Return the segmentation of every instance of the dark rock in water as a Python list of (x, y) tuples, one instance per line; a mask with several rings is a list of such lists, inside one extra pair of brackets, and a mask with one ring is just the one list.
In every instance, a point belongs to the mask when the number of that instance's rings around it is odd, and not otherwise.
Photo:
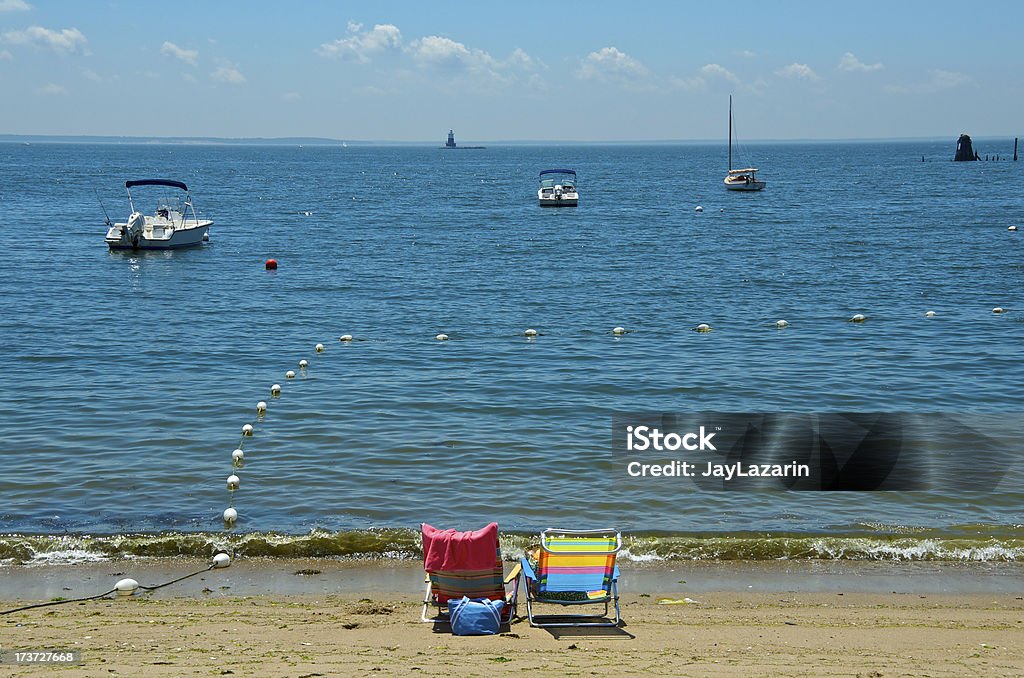
[(954, 161), (971, 161), (978, 160), (979, 158), (978, 154), (973, 150), (970, 136), (966, 134), (961, 134), (958, 140)]

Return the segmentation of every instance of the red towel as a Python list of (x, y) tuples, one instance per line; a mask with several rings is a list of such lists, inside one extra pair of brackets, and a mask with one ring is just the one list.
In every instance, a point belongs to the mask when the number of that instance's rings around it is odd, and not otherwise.
[(453, 529), (439, 530), (425, 523), (422, 524), (422, 535), (424, 558), (424, 570), (430, 572), (441, 571), (482, 570), (494, 568), (498, 558), (498, 524), (494, 522), (479, 530), (463, 532), (458, 532)]

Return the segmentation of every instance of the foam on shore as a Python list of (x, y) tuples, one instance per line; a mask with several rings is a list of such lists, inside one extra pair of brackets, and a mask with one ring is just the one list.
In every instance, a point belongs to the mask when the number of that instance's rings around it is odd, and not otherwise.
[[(828, 534), (771, 533), (625, 534), (621, 561), (637, 563), (688, 561), (799, 561), (803, 560), (848, 561), (1024, 562), (1024, 527), (961, 526), (947, 529), (859, 529)], [(222, 550), (240, 557), (293, 558), (323, 558), (343, 560), (418, 560), (422, 555), (419, 531), (391, 528), (344, 531), (313, 530), (305, 534), (262, 532), (235, 534), (203, 532), (176, 532), (106, 535), (50, 535), (8, 534), (0, 536), (0, 565), (33, 565), (66, 564), (122, 559), (153, 559), (183, 557), (206, 558)], [(501, 537), (504, 557), (513, 560), (538, 541), (536, 534), (506, 533)]]

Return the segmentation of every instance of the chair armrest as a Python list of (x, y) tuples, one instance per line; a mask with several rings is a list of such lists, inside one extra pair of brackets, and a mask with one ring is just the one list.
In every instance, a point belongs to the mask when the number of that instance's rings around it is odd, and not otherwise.
[(524, 575), (527, 579), (535, 581), (537, 580), (537, 576), (529, 563), (526, 558), (522, 558), (520, 562), (521, 567)]
[(510, 572), (504, 579), (504, 583), (508, 584), (518, 578), (522, 570), (522, 563), (517, 563)]

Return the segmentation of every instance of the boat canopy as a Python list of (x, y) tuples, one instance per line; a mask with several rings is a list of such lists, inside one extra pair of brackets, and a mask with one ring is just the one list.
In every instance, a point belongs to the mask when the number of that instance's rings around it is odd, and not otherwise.
[(188, 189), (186, 184), (178, 181), (161, 179), (145, 179), (143, 180), (130, 180), (125, 182), (125, 188), (129, 189), (136, 186), (164, 186), (178, 188), (187, 192)]
[(748, 168), (744, 169), (737, 169), (729, 170), (728, 174), (733, 175), (750, 173), (754, 173), (760, 170), (756, 168)]
[(548, 169), (540, 172), (540, 176), (543, 176), (547, 174), (570, 174), (576, 177), (576, 171), (571, 169)]

